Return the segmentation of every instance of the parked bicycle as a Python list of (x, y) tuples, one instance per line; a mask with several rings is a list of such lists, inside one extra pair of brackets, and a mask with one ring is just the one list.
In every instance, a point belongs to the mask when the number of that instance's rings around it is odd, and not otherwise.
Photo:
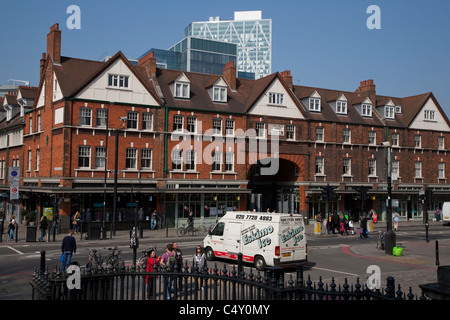
[(177, 230), (177, 235), (180, 237), (185, 236), (186, 234), (190, 236), (198, 235), (198, 230), (192, 225), (188, 225), (186, 228), (184, 223), (181, 228), (180, 226)]
[(106, 259), (106, 265), (111, 266), (114, 268), (120, 268), (122, 264), (124, 261), (121, 257), (121, 250), (120, 250), (116, 247), (112, 248), (108, 248), (108, 249), (110, 252), (107, 258)]
[(379, 231), (378, 239), (377, 242), (377, 246), (376, 246), (378, 250), (384, 250), (385, 248), (385, 232), (383, 232)]
[(88, 257), (88, 261), (86, 265), (86, 268), (92, 270), (92, 269), (96, 269), (103, 263), (100, 251), (97, 256), (97, 249), (89, 249)]

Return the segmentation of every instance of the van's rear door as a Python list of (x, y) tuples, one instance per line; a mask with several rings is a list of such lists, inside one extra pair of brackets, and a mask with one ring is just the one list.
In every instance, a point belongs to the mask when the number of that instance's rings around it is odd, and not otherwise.
[(298, 215), (294, 215), (296, 216), (284, 217), (281, 218), (280, 229), (280, 260), (281, 264), (297, 263), (303, 261), (307, 259), (306, 254), (306, 242), (304, 226), (302, 216)]
[(241, 248), (242, 244), (241, 238), (242, 222), (237, 222), (231, 221), (227, 223), (225, 229), (225, 234), (224, 249), (227, 254), (229, 258), (236, 259), (239, 252), (241, 252)]

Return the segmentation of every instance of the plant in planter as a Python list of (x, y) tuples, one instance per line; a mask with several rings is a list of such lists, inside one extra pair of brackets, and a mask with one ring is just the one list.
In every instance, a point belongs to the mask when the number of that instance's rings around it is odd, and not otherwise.
[(36, 217), (36, 212), (33, 210), (29, 210), (27, 213), (27, 219), (29, 223), (30, 226), (34, 226), (35, 225)]

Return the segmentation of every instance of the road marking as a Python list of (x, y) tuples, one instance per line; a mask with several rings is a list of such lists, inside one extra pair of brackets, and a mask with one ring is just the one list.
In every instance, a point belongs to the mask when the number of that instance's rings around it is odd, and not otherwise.
[(358, 276), (359, 276), (358, 274), (354, 274), (340, 271), (329, 269), (316, 267), (312, 267), (311, 269), (315, 269), (325, 271), (336, 273), (344, 274), (357, 277)]
[(6, 247), (19, 254), (24, 254), (24, 253), (12, 247), (8, 246), (6, 246)]

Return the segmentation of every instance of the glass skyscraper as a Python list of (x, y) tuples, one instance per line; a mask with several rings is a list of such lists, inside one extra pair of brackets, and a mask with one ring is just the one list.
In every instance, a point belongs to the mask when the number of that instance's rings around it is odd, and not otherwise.
[(219, 17), (211, 17), (209, 21), (197, 22), (193, 22), (185, 28), (185, 37), (189, 36), (218, 41), (233, 43), (237, 45), (237, 70), (244, 73), (254, 73), (256, 80), (267, 75), (271, 74), (272, 48), (272, 19), (262, 19), (262, 11), (243, 11), (234, 13), (234, 20), (221, 21)]

